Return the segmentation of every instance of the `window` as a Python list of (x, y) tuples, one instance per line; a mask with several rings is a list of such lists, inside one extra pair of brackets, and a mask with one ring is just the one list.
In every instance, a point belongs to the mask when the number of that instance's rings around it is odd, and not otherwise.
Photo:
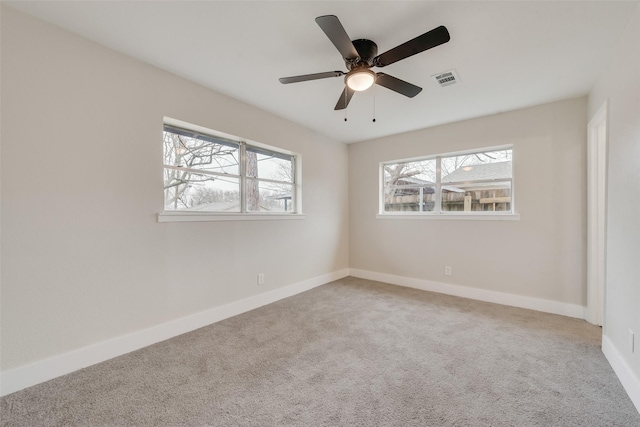
[(213, 132), (201, 132), (166, 124), (163, 131), (164, 159), (164, 211), (213, 212), (237, 214), (260, 213), (296, 213), (299, 195), (296, 183), (296, 155), (279, 151), (256, 144), (251, 144), (231, 136), (222, 137)]
[(513, 213), (513, 195), (512, 150), (511, 146), (467, 152), (446, 154), (414, 159), (381, 163), (380, 170), (381, 179), (380, 214), (412, 213), (423, 214), (445, 214), (504, 213)]

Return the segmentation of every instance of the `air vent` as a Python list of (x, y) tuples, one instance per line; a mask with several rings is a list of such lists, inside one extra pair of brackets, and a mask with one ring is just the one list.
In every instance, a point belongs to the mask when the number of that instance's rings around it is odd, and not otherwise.
[(455, 84), (460, 80), (455, 70), (450, 70), (443, 72), (439, 73), (432, 76), (441, 87), (443, 87)]

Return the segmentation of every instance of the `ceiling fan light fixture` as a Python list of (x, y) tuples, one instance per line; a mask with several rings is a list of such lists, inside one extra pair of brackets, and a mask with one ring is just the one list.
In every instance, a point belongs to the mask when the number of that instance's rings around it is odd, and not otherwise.
[(374, 84), (375, 80), (375, 73), (368, 69), (359, 69), (348, 73), (345, 79), (347, 86), (351, 89), (355, 91), (363, 91), (369, 88)]

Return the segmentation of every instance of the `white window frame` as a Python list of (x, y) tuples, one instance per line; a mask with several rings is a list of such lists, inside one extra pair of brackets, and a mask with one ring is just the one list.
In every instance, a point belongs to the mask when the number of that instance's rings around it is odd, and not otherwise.
[[(239, 175), (230, 175), (240, 180), (240, 202), (241, 208), (240, 212), (222, 212), (208, 211), (204, 212), (181, 210), (163, 210), (157, 214), (157, 222), (186, 222), (219, 221), (273, 220), (297, 220), (306, 218), (302, 211), (302, 160), (300, 154), (210, 129), (175, 119), (164, 117), (163, 126), (166, 125), (209, 136), (228, 140), (238, 144), (240, 154)], [(293, 170), (292, 195), (293, 212), (248, 212), (246, 208), (246, 184), (247, 178), (245, 169), (246, 165), (246, 153), (247, 147), (252, 147), (291, 156)], [(260, 182), (280, 182), (264, 178), (249, 177)], [(231, 176), (214, 172), (204, 172), (206, 174)], [(202, 174), (202, 169), (193, 171)], [(167, 166), (163, 164), (163, 173)]]
[[(513, 145), (502, 145), (445, 153), (379, 162), (379, 172), (378, 213), (375, 218), (382, 219), (418, 219), (441, 220), (519, 220), (520, 216), (515, 209), (515, 173), (514, 150)], [(501, 150), (511, 150), (512, 162), (511, 192), (510, 211), (473, 211), (469, 212), (451, 211), (442, 211), (441, 188), (442, 190), (441, 162), (442, 158)], [(403, 211), (385, 212), (385, 182), (384, 169), (386, 165), (428, 160), (435, 159), (436, 163), (435, 202), (434, 211)], [(507, 181), (505, 178), (499, 181)]]

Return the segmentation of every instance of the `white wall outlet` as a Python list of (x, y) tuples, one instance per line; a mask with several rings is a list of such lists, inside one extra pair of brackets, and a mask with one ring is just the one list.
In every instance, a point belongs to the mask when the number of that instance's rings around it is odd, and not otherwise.
[(264, 273), (260, 273), (259, 275), (258, 273), (257, 279), (258, 285), (264, 285)]
[(631, 354), (635, 352), (635, 335), (633, 330), (629, 329), (628, 332), (629, 332), (628, 339), (629, 344), (628, 346), (630, 350)]
[(451, 276), (452, 274), (452, 267), (450, 266), (445, 266), (445, 268), (444, 272), (445, 276)]

